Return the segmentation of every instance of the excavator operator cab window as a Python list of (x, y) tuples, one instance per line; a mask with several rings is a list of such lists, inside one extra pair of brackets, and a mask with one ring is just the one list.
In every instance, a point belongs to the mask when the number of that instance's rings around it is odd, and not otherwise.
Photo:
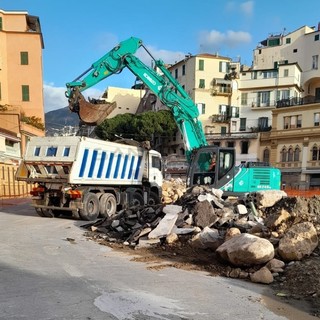
[(220, 179), (224, 176), (233, 168), (235, 160), (234, 154), (233, 150), (221, 150), (219, 154), (219, 166), (218, 179)]
[(207, 152), (202, 152), (198, 154), (197, 160), (195, 164), (193, 179), (193, 184), (204, 185), (206, 184), (211, 185), (214, 183), (215, 179), (217, 163), (217, 154), (211, 150)]

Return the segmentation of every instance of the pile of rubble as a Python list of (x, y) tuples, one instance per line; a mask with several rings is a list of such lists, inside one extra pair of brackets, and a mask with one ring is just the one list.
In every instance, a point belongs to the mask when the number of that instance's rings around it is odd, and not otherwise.
[(185, 190), (179, 182), (173, 183), (168, 182), (164, 192), (164, 203), (160, 205), (144, 207), (136, 207), (120, 211), (116, 215), (84, 225), (87, 230), (97, 238), (114, 243), (121, 243), (135, 249), (167, 245), (171, 246), (180, 242), (186, 243), (195, 250), (204, 250), (213, 252), (227, 265), (225, 275), (234, 278), (244, 278), (255, 282), (268, 284), (272, 282), (284, 272), (284, 268), (292, 261), (298, 261), (312, 254), (319, 244), (318, 237), (320, 233), (320, 197), (315, 197), (307, 200), (302, 198), (290, 198), (282, 191), (271, 191), (259, 192), (242, 199), (232, 199), (222, 200), (222, 191), (198, 186)]

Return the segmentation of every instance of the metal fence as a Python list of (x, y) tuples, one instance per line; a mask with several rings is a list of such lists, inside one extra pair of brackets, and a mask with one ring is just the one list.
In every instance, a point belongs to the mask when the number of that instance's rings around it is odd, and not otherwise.
[(15, 179), (15, 175), (18, 168), (19, 167), (11, 165), (5, 164), (0, 164), (0, 198), (7, 198), (26, 197), (28, 196), (33, 186), (22, 181), (18, 181)]

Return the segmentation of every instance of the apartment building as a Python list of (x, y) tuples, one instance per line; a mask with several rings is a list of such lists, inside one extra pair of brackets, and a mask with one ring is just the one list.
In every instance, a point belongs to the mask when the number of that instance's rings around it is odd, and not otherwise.
[[(257, 127), (261, 133), (259, 153), (260, 158), (273, 164), (281, 169), (283, 184), (289, 187), (301, 189), (316, 187), (320, 187), (320, 156), (319, 152), (320, 142), (319, 114), (320, 106), (320, 73), (318, 64), (320, 44), (320, 24), (316, 27), (310, 27), (304, 26), (288, 34), (271, 35), (260, 43), (254, 51), (254, 64), (249, 70), (241, 73), (239, 91), (241, 98), (240, 121), (243, 125)], [(271, 131), (266, 130), (270, 126)]]
[[(245, 161), (256, 161), (257, 155), (257, 133), (253, 132), (240, 132), (239, 127), (239, 107), (233, 92), (238, 90), (240, 69), (240, 62), (235, 62), (230, 58), (212, 54), (200, 54), (196, 55), (188, 55), (184, 59), (169, 67), (170, 72), (186, 91), (196, 104), (199, 112), (199, 119), (202, 123), (204, 132), (208, 143), (226, 147), (235, 147), (238, 153), (237, 160), (238, 164)], [(176, 137), (171, 138), (167, 145), (167, 154), (171, 154), (184, 155), (184, 144), (180, 132)]]
[(35, 16), (30, 15), (26, 12), (6, 11), (0, 9), (0, 40), (1, 44), (0, 49), (0, 158), (1, 186), (0, 195), (11, 195), (15, 193), (17, 189), (21, 190), (20, 186), (14, 186), (10, 188), (8, 180), (14, 181), (13, 173), (23, 153), (28, 137), (33, 136), (44, 136), (44, 116), (42, 64), (42, 50), (44, 47), (39, 18)]

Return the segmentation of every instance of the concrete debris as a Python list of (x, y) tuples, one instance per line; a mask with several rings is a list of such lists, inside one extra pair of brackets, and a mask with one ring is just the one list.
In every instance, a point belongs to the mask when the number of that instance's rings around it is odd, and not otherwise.
[(235, 198), (223, 200), (223, 193), (219, 190), (211, 189), (205, 186), (195, 186), (186, 190), (183, 182), (178, 179), (164, 182), (163, 198), (162, 204), (151, 206), (135, 207), (123, 210), (112, 216), (81, 226), (105, 241), (122, 243), (135, 249), (152, 247), (161, 250), (165, 250), (165, 246), (176, 246), (180, 248), (182, 243), (186, 243), (194, 250), (208, 250), (212, 252), (226, 264), (225, 275), (234, 278), (245, 278), (254, 282), (266, 284), (272, 283), (275, 277), (279, 276), (290, 262), (303, 259), (311, 254), (319, 244), (320, 224), (320, 197), (315, 197), (307, 201), (303, 198), (290, 198), (283, 192), (256, 192), (241, 199)]

